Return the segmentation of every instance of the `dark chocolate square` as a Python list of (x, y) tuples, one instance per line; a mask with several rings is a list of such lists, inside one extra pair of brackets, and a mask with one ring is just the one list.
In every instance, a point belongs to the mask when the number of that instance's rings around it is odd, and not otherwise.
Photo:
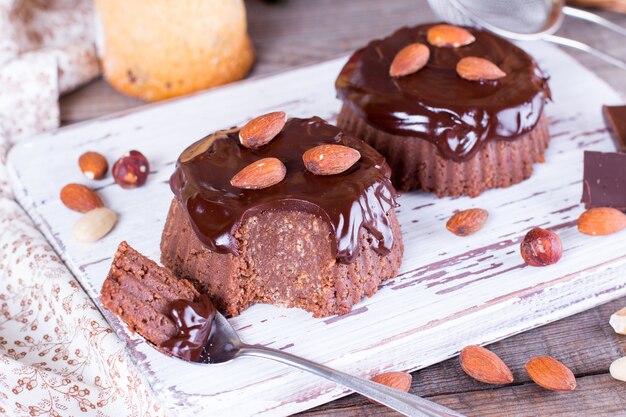
[(626, 152), (626, 105), (618, 106), (605, 106), (603, 108), (603, 113), (607, 124), (610, 129), (618, 151), (621, 152)]
[(584, 156), (584, 170), (582, 202), (585, 203), (585, 208), (600, 207), (612, 207), (626, 212), (626, 153), (606, 153), (589, 151), (585, 151)]

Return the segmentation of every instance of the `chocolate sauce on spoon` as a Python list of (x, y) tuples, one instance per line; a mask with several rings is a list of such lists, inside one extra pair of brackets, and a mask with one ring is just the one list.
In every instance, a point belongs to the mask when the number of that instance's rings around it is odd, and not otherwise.
[(201, 294), (199, 301), (189, 301), (181, 299), (170, 302), (167, 308), (169, 311), (165, 314), (172, 319), (177, 331), (171, 338), (160, 345), (160, 349), (171, 355), (187, 361), (196, 362), (207, 362), (203, 359), (205, 355), (204, 348), (211, 336), (216, 310), (209, 298), (206, 294)]

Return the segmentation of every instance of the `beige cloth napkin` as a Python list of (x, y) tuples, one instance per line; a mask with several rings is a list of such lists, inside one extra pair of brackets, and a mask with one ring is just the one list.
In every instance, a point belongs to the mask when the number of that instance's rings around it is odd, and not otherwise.
[(135, 369), (126, 353), (124, 343), (118, 339), (87, 295), (26, 214), (14, 200), (5, 169), (6, 154), (14, 142), (59, 125), (58, 96), (84, 83), (100, 74), (93, 39), (93, 15), (91, 1), (85, 0), (0, 0), (0, 416), (160, 416), (162, 411), (141, 376)]

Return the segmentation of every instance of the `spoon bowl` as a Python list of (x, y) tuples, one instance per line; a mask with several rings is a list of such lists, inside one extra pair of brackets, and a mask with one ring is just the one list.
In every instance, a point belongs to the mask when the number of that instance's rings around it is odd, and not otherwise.
[(241, 349), (244, 345), (234, 329), (227, 320), (221, 313), (217, 312), (213, 321), (211, 331), (208, 339), (200, 355), (199, 363), (208, 364), (219, 364), (226, 363), (231, 361), (240, 354)]

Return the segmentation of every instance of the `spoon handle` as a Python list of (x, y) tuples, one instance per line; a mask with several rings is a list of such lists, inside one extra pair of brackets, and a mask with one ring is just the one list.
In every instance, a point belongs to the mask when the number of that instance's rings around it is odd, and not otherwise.
[(405, 415), (413, 417), (464, 417), (464, 416), (443, 406), (417, 396), (399, 391), (371, 381), (344, 373), (286, 352), (260, 346), (243, 345), (238, 356), (249, 356), (270, 359), (322, 377), (352, 390)]

